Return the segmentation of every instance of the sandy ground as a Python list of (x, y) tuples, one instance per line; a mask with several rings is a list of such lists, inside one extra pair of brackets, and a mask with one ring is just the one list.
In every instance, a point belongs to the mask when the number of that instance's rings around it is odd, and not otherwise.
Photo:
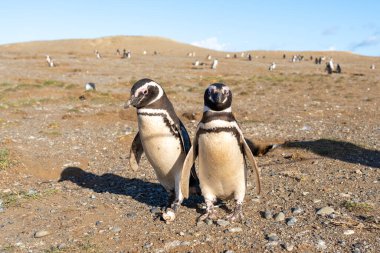
[[(343, 52), (301, 52), (304, 61), (292, 63), (290, 59), (295, 52), (252, 51), (253, 59), (226, 57), (226, 53), (202, 49), (160, 38), (128, 37), (113, 37), (94, 40), (39, 42), (0, 46), (0, 252), (227, 252), (378, 252), (380, 245), (380, 171), (380, 58), (361, 56)], [(135, 172), (130, 169), (128, 163), (130, 145), (137, 128), (135, 109), (124, 110), (123, 105), (134, 82), (145, 77), (153, 79), (163, 86), (192, 137), (202, 113), (204, 89), (213, 82), (223, 82), (231, 87), (233, 94), (233, 110), (246, 136), (258, 143), (287, 143), (264, 156), (256, 158), (262, 171), (263, 193), (259, 199), (255, 193), (254, 176), (250, 172), (247, 192), (243, 208), (245, 219), (240, 223), (226, 224), (224, 217), (233, 205), (224, 202), (218, 209), (219, 221), (198, 224), (196, 220), (203, 211), (201, 197), (193, 197), (186, 201), (172, 224), (167, 224), (156, 217), (166, 200), (166, 193), (158, 183), (151, 167), (144, 157), (140, 169)], [(342, 67), (343, 73), (329, 75), (324, 72), (324, 63), (317, 65), (309, 57), (330, 56)], [(116, 53), (116, 48), (132, 50), (132, 59), (121, 59)], [(209, 66), (208, 54), (219, 59), (218, 69), (212, 70)], [(98, 89), (94, 92), (84, 92), (85, 82), (95, 82)], [(58, 66), (49, 69), (45, 60), (48, 53)], [(334, 210), (322, 215), (316, 214), (323, 207), (330, 207)], [(208, 65), (195, 67), (191, 64), (197, 59)], [(271, 72), (267, 70), (271, 62), (276, 62), (277, 68)], [(97, 60), (93, 50), (99, 50), (103, 58)], [(196, 57), (187, 57), (188, 52), (196, 52)], [(370, 70), (370, 64), (375, 64), (379, 69)]]

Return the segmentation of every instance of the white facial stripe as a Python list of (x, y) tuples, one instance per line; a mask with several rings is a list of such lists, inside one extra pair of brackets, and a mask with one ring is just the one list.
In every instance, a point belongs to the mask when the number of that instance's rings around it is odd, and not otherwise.
[(163, 90), (161, 86), (154, 82), (148, 82), (150, 83), (145, 83), (144, 85), (137, 89), (134, 95), (136, 97), (138, 97), (139, 93), (143, 92), (148, 89), (149, 86), (153, 86), (158, 87), (159, 91), (159, 93), (155, 99), (148, 104), (152, 104), (153, 103), (159, 99), (163, 96)]
[(153, 114), (158, 116), (160, 114), (165, 114), (171, 125), (174, 125), (175, 124), (173, 120), (170, 116), (166, 110), (160, 109), (151, 109), (145, 108), (141, 108), (137, 110), (137, 113), (142, 113)]

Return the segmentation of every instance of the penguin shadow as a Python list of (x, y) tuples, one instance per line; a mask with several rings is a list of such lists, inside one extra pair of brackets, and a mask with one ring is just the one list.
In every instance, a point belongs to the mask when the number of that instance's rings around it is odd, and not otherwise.
[(113, 194), (130, 196), (135, 200), (150, 206), (160, 206), (165, 204), (167, 193), (161, 185), (157, 183), (153, 183), (134, 178), (131, 179), (122, 177), (111, 173), (107, 173), (100, 175), (85, 171), (77, 167), (67, 167), (62, 171), (61, 176), (58, 182), (70, 181), (81, 187), (90, 189), (98, 193), (105, 193), (107, 192)]
[(380, 168), (380, 151), (376, 150), (367, 149), (356, 145), (349, 142), (340, 141), (325, 139), (319, 139), (317, 140), (291, 141), (286, 141), (283, 145), (283, 147), (288, 148), (299, 148), (303, 149), (308, 150), (318, 155), (350, 163), (363, 165), (375, 168)]
[[(165, 207), (167, 203), (168, 195), (165, 189), (160, 184), (149, 182), (135, 178), (126, 178), (110, 173), (106, 173), (101, 175), (97, 175), (93, 173), (84, 171), (84, 170), (78, 167), (67, 167), (62, 171), (59, 181), (57, 182), (70, 181), (81, 187), (90, 189), (97, 193), (105, 193), (107, 192), (113, 194), (129, 196), (135, 200), (146, 205), (156, 207)], [(197, 204), (203, 200), (195, 196), (184, 201), (182, 204), (190, 208), (196, 208)]]

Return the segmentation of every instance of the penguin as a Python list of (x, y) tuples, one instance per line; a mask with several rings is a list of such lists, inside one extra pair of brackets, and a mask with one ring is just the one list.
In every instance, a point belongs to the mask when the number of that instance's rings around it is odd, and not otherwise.
[(181, 186), (184, 198), (188, 198), (188, 186), (186, 183), (190, 175), (190, 171), (197, 157), (199, 157), (198, 168), (198, 175), (200, 184), (200, 188), (206, 204), (206, 213), (200, 216), (197, 220), (216, 219), (213, 203), (218, 199), (228, 200), (233, 198), (235, 201), (235, 207), (233, 212), (226, 217), (232, 222), (243, 218), (242, 207), (246, 189), (247, 177), (246, 157), (255, 169), (257, 194), (260, 194), (261, 189), (260, 172), (255, 159), (231, 110), (232, 98), (232, 93), (228, 86), (221, 83), (214, 83), (207, 88), (204, 94), (204, 111), (202, 119), (198, 125), (192, 147), (188, 153), (183, 166), (182, 180), (183, 184)]
[[(133, 171), (137, 169), (143, 152), (152, 166), (160, 183), (169, 194), (167, 209), (170, 207), (176, 212), (183, 200), (183, 195), (180, 188), (181, 184), (182, 172), (183, 163), (191, 146), (190, 138), (185, 127), (176, 114), (173, 106), (166, 95), (162, 87), (156, 82), (150, 79), (145, 78), (136, 82), (131, 89), (131, 96), (123, 108), (136, 107), (137, 111), (138, 127), (139, 130), (134, 139), (131, 146), (129, 163)], [(191, 173), (186, 184), (190, 187), (192, 193), (199, 192), (199, 181), (195, 171), (195, 167), (191, 167)]]

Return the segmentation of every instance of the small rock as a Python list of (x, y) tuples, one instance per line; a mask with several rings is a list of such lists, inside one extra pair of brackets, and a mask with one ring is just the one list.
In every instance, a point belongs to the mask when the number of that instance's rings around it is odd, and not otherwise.
[(212, 225), (213, 224), (213, 220), (209, 219), (206, 219), (204, 222), (208, 225)]
[(270, 241), (278, 241), (279, 239), (279, 237), (274, 233), (269, 234), (267, 236), (267, 240)]
[(101, 225), (102, 223), (102, 221), (96, 221), (95, 224), (97, 226)]
[(329, 218), (334, 219), (338, 216), (334, 213), (332, 213), (328, 215)]
[(32, 189), (30, 189), (27, 194), (28, 196), (32, 196), (37, 195), (38, 192), (36, 190)]
[(357, 174), (362, 175), (363, 174), (361, 170), (359, 169), (358, 169), (354, 172)]
[(328, 206), (324, 207), (320, 209), (317, 211), (317, 215), (327, 215), (331, 214), (335, 212), (334, 209)]
[(229, 229), (225, 231), (231, 233), (236, 233), (241, 232), (244, 230), (240, 227), (235, 227), (231, 228), (229, 228)]
[(146, 249), (148, 249), (152, 247), (153, 245), (153, 243), (151, 242), (146, 242), (143, 247)]
[(315, 199), (314, 198), (313, 203), (317, 204), (315, 203), (320, 203), (322, 201), (319, 199)]
[(285, 243), (284, 246), (285, 250), (289, 252), (293, 251), (294, 247), (294, 245), (289, 243)]
[(217, 223), (217, 225), (224, 227), (230, 224), (230, 222), (222, 219), (218, 219), (216, 223)]
[(279, 212), (279, 213), (274, 216), (276, 217), (274, 217), (276, 222), (282, 221), (285, 220), (285, 214), (283, 212)]
[(224, 253), (234, 253), (234, 251), (230, 250), (225, 250)]
[(349, 198), (352, 196), (350, 194), (344, 193), (340, 193), (339, 196), (345, 198)]
[(126, 214), (127, 218), (132, 219), (136, 218), (137, 214), (135, 212), (131, 212)]
[(303, 211), (303, 209), (299, 207), (296, 207), (292, 208), (292, 213), (295, 215), (301, 214)]
[(360, 249), (358, 248), (354, 248), (352, 251), (352, 253), (361, 253)]
[(93, 193), (90, 197), (92, 199), (96, 199), (96, 197)]
[(308, 192), (302, 192), (303, 197), (304, 196), (306, 196), (310, 193)]
[(292, 217), (287, 220), (287, 224), (288, 226), (292, 226), (295, 225), (296, 221), (297, 223), (297, 219), (294, 217)]
[(116, 226), (112, 228), (112, 232), (115, 233), (119, 233), (121, 230), (121, 228), (117, 226)]
[(34, 235), (35, 238), (40, 238), (46, 236), (50, 234), (50, 232), (45, 230), (39, 230), (41, 231), (37, 231)]
[(273, 217), (272, 213), (270, 212), (272, 211), (265, 211), (263, 216), (264, 216), (265, 219), (272, 219)]
[(154, 207), (150, 209), (150, 212), (154, 214), (156, 214), (161, 213), (161, 209), (158, 207)]
[(344, 235), (351, 235), (355, 233), (355, 231), (353, 230), (346, 230), (342, 233), (344, 233)]
[(327, 249), (327, 245), (326, 245), (325, 241), (321, 240), (319, 240), (316, 247), (317, 247), (318, 250), (323, 250)]
[(4, 208), (2, 207), (0, 207), (0, 213), (4, 212)]
[(57, 248), (60, 250), (62, 250), (66, 248), (68, 246), (64, 243), (59, 243), (61, 244), (58, 244)]
[(132, 133), (133, 129), (132, 127), (128, 126), (127, 126), (125, 130), (125, 135), (128, 135)]
[(185, 233), (181, 231), (182, 232), (179, 232), (180, 237), (181, 236), (184, 236), (185, 234)]

